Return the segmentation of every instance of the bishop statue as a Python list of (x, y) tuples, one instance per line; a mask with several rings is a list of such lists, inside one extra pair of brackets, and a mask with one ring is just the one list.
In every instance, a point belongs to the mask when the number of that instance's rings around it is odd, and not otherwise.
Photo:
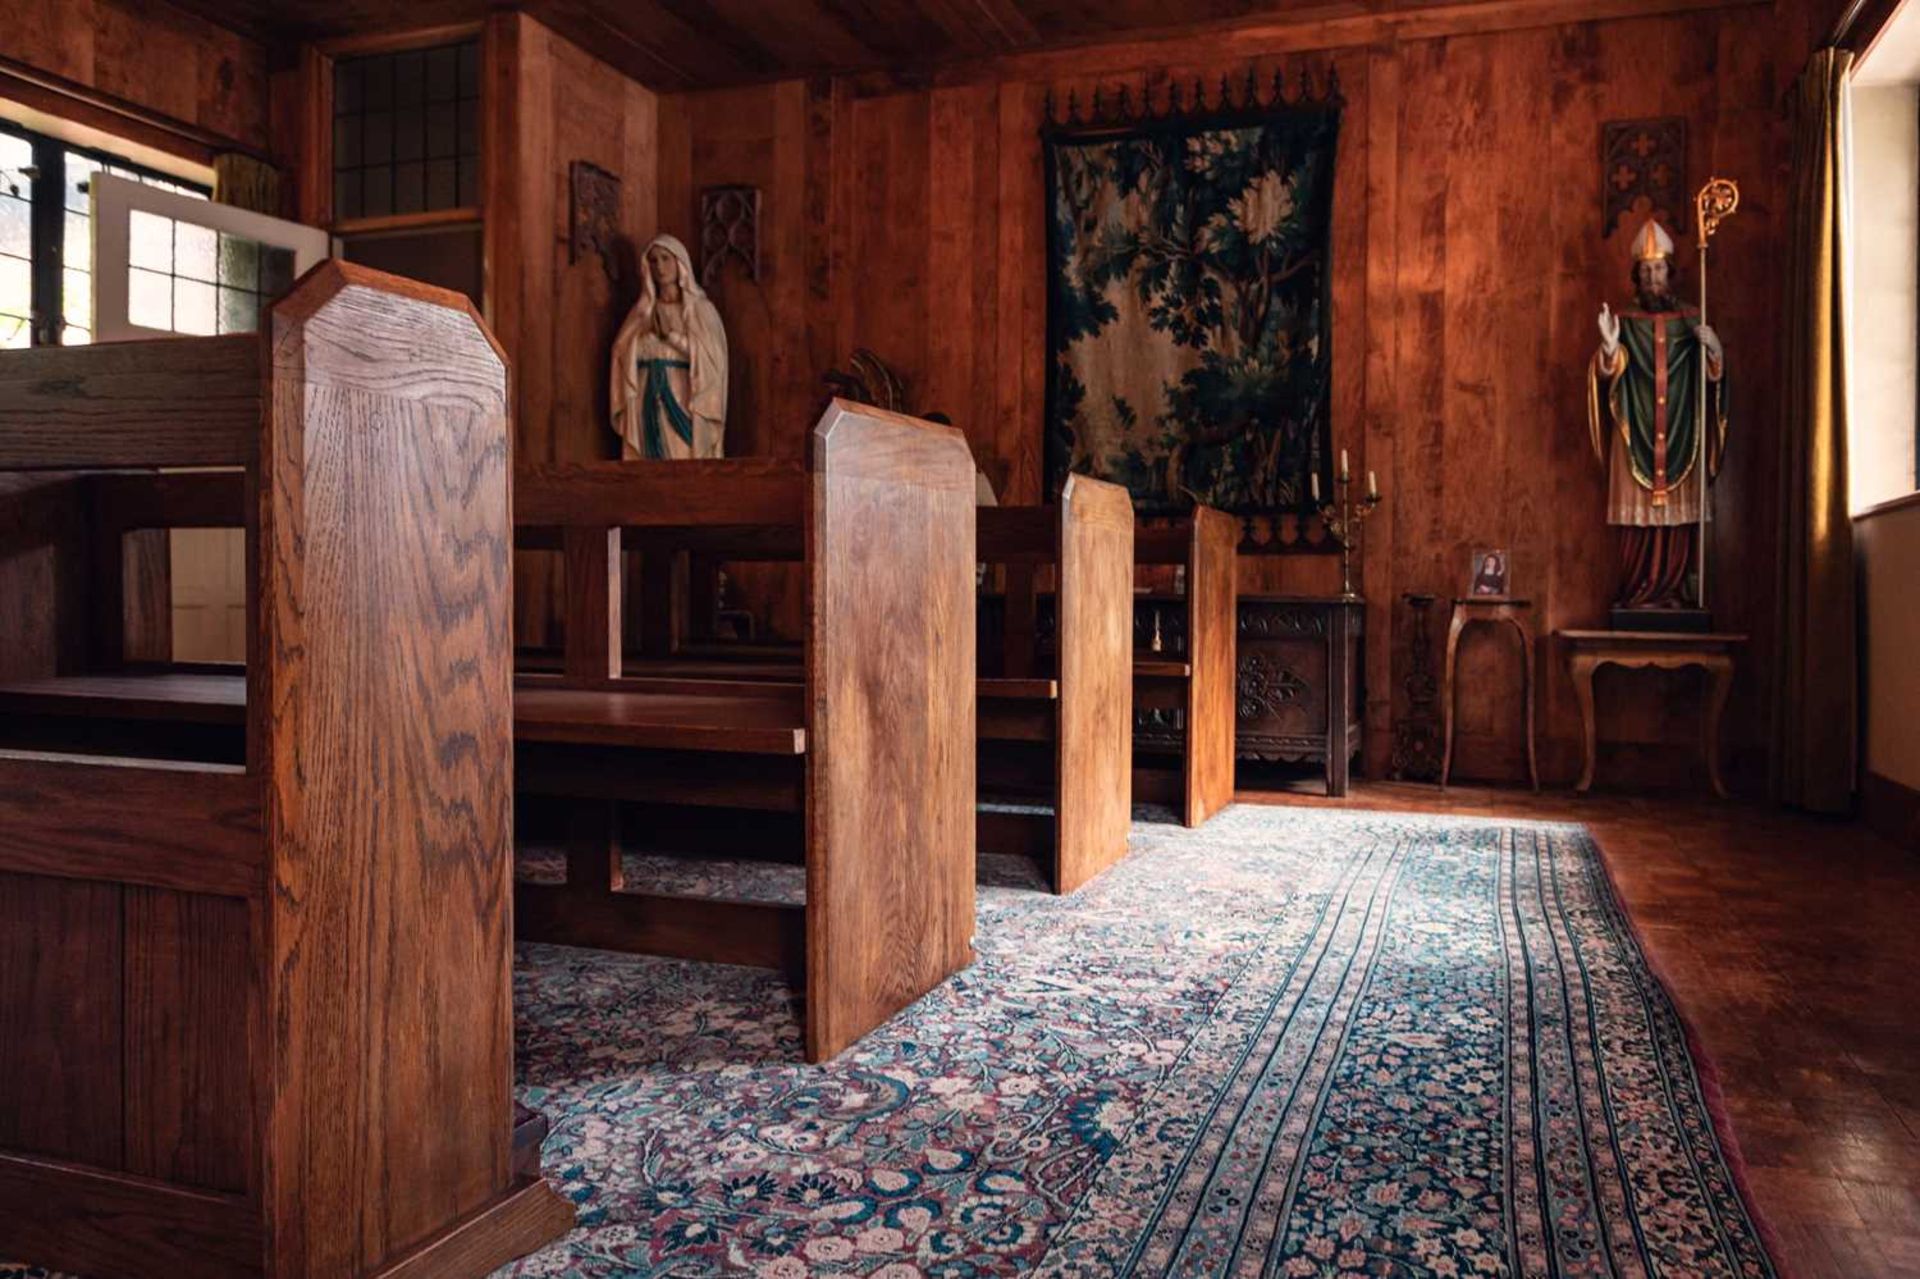
[(1704, 456), (1709, 479), (1719, 471), (1727, 435), (1725, 359), (1720, 340), (1674, 293), (1674, 242), (1664, 227), (1649, 219), (1634, 239), (1633, 307), (1616, 313), (1603, 304), (1598, 315), (1600, 342), (1587, 370), (1591, 444), (1608, 477), (1607, 521), (1624, 529), (1617, 608), (1677, 608), (1697, 603), (1697, 530), (1705, 497), (1699, 468)]

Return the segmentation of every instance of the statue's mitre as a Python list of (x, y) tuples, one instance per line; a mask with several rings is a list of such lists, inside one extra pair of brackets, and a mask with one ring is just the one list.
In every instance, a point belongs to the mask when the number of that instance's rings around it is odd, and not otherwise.
[(1647, 261), (1672, 258), (1675, 251), (1675, 244), (1669, 233), (1655, 220), (1649, 218), (1635, 238), (1634, 245), (1635, 258), (1639, 261)]

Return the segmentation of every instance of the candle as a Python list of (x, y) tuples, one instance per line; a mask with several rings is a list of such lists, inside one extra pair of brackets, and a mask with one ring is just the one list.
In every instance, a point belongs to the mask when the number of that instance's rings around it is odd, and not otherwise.
[(1376, 475), (1374, 471), (1370, 469), (1367, 475), (1368, 483), (1367, 487), (1369, 499), (1377, 501), (1379, 497)]
[(1321, 490), (1317, 470), (1310, 474), (1311, 493), (1312, 499), (1316, 504), (1320, 502), (1321, 498)]
[(1347, 449), (1342, 448), (1340, 455), (1340, 468), (1338, 478), (1343, 482), (1350, 480), (1350, 473)]

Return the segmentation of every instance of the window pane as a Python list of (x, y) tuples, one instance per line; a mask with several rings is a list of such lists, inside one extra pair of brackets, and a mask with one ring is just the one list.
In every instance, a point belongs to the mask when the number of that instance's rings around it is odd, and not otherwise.
[[(9, 182), (18, 182), (17, 171), (32, 164), (32, 145), (27, 139), (10, 134), (0, 134), (0, 170), (15, 171), (7, 175)], [(26, 193), (23, 185), (20, 193), (23, 197)]]
[(393, 191), (393, 176), (391, 168), (382, 166), (365, 171), (362, 204), (363, 213), (368, 216), (381, 216), (394, 212)]
[(69, 211), (64, 213), (63, 264), (84, 270), (91, 269), (91, 219), (87, 215)]
[(90, 212), (89, 182), (92, 175), (100, 169), (98, 163), (89, 157), (70, 153), (66, 156), (64, 205), (67, 210), (84, 215)]
[(295, 256), (293, 250), (263, 245), (260, 250), (261, 274), (260, 291), (269, 302), (287, 291), (293, 283)]
[(175, 222), (176, 273), (189, 279), (211, 283), (217, 279), (217, 234), (213, 229), (188, 222)]
[(214, 286), (185, 278), (176, 278), (173, 282), (173, 329), (184, 334), (211, 335), (217, 332), (216, 307), (216, 291)]
[(258, 330), (260, 298), (250, 290), (222, 287), (219, 291), (218, 331), (223, 334), (253, 332)]
[(32, 314), (31, 271), (28, 261), (22, 258), (9, 256), (0, 256), (0, 311), (14, 316), (26, 316)]
[(0, 309), (0, 349), (24, 349), (30, 345), (31, 329), (28, 318), (23, 315), (15, 315)]
[(360, 216), (364, 209), (362, 191), (362, 174), (357, 172), (340, 172), (335, 174), (334, 207), (333, 213), (336, 218), (351, 218)]
[(258, 247), (254, 242), (239, 236), (222, 233), (219, 238), (220, 250), (219, 279), (221, 284), (250, 290), (258, 288)]
[(129, 269), (128, 321), (135, 326), (168, 331), (172, 331), (172, 281), (169, 275), (136, 268)]
[(427, 165), (426, 207), (433, 209), (453, 208), (458, 206), (456, 162), (452, 160), (434, 160)]
[(0, 189), (0, 252), (22, 258), (31, 257), (31, 205), (27, 200), (15, 198)]
[(135, 210), (130, 213), (129, 234), (129, 262), (131, 266), (170, 273), (174, 268), (172, 220), (141, 210)]
[(92, 342), (91, 330), (71, 325), (67, 325), (63, 330), (61, 337), (62, 344), (68, 346), (86, 345)]
[(88, 271), (65, 268), (62, 274), (62, 307), (63, 319), (66, 323), (90, 328), (92, 323), (91, 299), (92, 277)]
[(365, 119), (363, 142), (363, 162), (370, 165), (389, 163), (393, 157), (394, 133), (394, 115), (390, 112), (370, 113)]
[(393, 209), (398, 213), (409, 213), (421, 211), (424, 207), (424, 165), (418, 161), (397, 165), (394, 172)]

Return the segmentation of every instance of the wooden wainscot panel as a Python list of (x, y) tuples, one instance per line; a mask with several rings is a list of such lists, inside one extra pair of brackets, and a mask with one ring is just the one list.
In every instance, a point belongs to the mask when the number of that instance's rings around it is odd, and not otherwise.
[(827, 1059), (970, 961), (974, 914), (975, 647), (974, 464), (960, 432), (836, 399), (814, 429), (810, 467), (808, 700), (811, 708), (808, 884), (808, 1058)]

